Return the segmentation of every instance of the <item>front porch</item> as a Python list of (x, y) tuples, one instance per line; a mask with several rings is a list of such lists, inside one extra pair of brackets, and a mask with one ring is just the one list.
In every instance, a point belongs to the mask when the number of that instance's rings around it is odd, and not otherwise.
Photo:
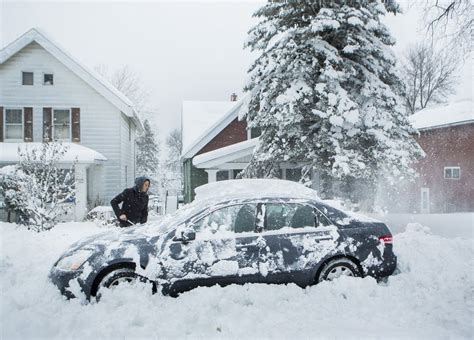
[[(74, 177), (76, 189), (76, 197), (73, 203), (73, 215), (72, 219), (75, 221), (82, 221), (86, 217), (88, 210), (88, 197), (90, 197), (90, 191), (94, 191), (94, 187), (99, 187), (102, 181), (103, 165), (108, 159), (100, 153), (90, 148), (74, 143), (65, 142), (64, 144), (68, 149), (58, 164), (59, 168), (70, 169), (74, 165)], [(22, 150), (40, 148), (43, 143), (5, 143), (0, 143), (0, 170), (6, 166), (10, 165), (14, 165), (18, 163), (20, 159), (18, 154), (18, 150)]]

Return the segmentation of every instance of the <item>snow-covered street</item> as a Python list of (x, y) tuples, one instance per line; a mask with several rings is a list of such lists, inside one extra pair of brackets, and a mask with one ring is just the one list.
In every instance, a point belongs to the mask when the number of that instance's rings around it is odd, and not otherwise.
[(200, 288), (175, 298), (152, 294), (147, 286), (121, 287), (105, 293), (101, 302), (83, 305), (77, 300), (66, 301), (48, 279), (48, 274), (53, 262), (76, 239), (104, 231), (91, 223), (74, 223), (62, 224), (48, 232), (38, 233), (25, 230), (13, 224), (0, 223), (1, 246), (0, 271), (2, 295), (0, 325), (2, 339), (56, 338), (60, 339), (71, 338), (258, 338), (370, 337), (377, 338), (473, 338), (474, 294), (473, 270), (474, 252), (472, 230), (469, 237), (446, 238), (431, 233), (429, 229), (418, 224), (409, 224), (405, 231), (394, 235), (394, 247), (398, 256), (400, 273), (389, 278), (386, 283), (378, 283), (372, 278), (361, 279), (344, 277), (335, 282), (327, 282), (305, 289), (293, 285), (284, 286), (255, 285)]

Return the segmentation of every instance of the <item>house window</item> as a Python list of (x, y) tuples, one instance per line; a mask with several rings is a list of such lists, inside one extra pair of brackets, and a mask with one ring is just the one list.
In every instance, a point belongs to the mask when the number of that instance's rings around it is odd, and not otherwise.
[(222, 171), (218, 171), (216, 177), (216, 181), (230, 180), (229, 179), (229, 172), (228, 170), (224, 170)]
[(302, 170), (301, 168), (298, 168), (294, 169), (286, 169), (286, 175), (285, 179), (290, 181), (299, 182), (302, 176), (301, 174)]
[(71, 117), (69, 109), (54, 109), (53, 112), (53, 140), (71, 140)]
[(32, 85), (34, 84), (33, 77), (33, 72), (22, 72), (22, 85)]
[(54, 81), (54, 79), (53, 74), (49, 74), (45, 73), (44, 75), (43, 84), (46, 85), (53, 85)]
[(460, 179), (460, 167), (445, 167), (444, 170), (444, 178), (447, 179)]
[(247, 139), (251, 139), (259, 137), (261, 134), (261, 128), (259, 127), (255, 127), (251, 128), (247, 128)]
[(5, 109), (5, 139), (10, 140), (23, 140), (23, 109)]

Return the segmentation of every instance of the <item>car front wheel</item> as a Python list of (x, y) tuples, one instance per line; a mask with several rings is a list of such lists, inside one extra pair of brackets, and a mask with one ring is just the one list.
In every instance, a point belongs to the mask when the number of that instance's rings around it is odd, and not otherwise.
[[(138, 282), (146, 283), (150, 281), (142, 276), (136, 274), (134, 270), (129, 268), (121, 268), (123, 269), (118, 269), (111, 272), (106, 275), (101, 281), (98, 288), (97, 297), (100, 300), (101, 290), (106, 289), (112, 289), (117, 286), (122, 285), (129, 284), (127, 285), (132, 285)], [(153, 292), (155, 289), (153, 287)]]
[(320, 272), (316, 280), (317, 283), (324, 281), (331, 281), (336, 279), (342, 276), (346, 276), (359, 277), (361, 276), (359, 269), (355, 263), (349, 259), (345, 258), (341, 258), (332, 260), (326, 263)]

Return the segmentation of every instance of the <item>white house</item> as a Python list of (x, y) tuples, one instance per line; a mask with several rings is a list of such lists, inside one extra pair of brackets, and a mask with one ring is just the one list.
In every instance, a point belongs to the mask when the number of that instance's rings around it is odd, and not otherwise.
[(40, 30), (33, 28), (5, 47), (0, 52), (0, 167), (18, 162), (17, 147), (33, 147), (46, 140), (61, 140), (71, 148), (62, 161), (65, 166), (69, 166), (73, 160), (77, 159), (75, 178), (78, 188), (75, 213), (75, 220), (82, 220), (87, 212), (88, 205), (109, 204), (110, 199), (126, 187), (132, 185), (135, 174), (135, 137), (143, 128), (131, 101), (98, 74), (83, 65)]

